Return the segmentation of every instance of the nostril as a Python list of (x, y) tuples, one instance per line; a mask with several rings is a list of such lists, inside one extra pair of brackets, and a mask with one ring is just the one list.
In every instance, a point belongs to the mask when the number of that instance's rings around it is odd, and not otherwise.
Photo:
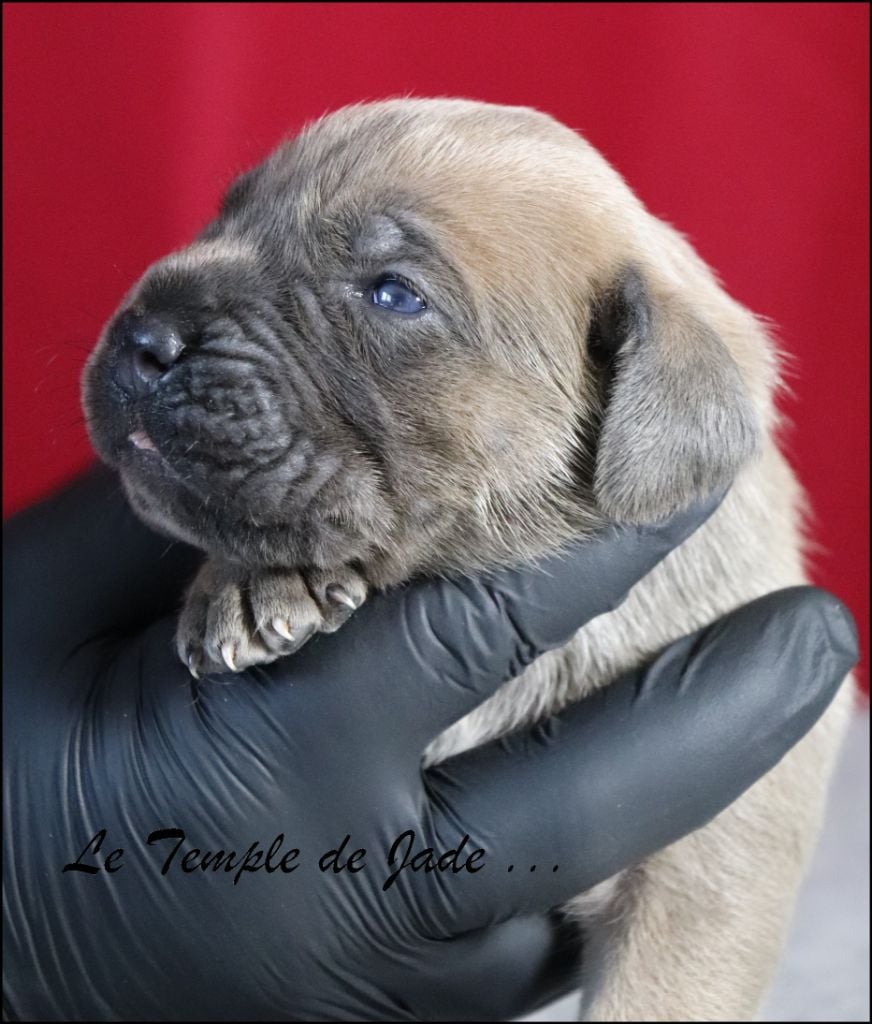
[(163, 362), (152, 352), (146, 349), (137, 349), (134, 353), (133, 358), (134, 370), (144, 381), (152, 381), (163, 375), (172, 364)]
[(146, 374), (155, 375), (164, 373), (177, 361), (185, 346), (175, 326), (162, 320), (154, 318), (147, 321), (134, 330), (130, 339), (133, 347), (137, 368), (141, 365)]
[(145, 393), (167, 373), (178, 360), (185, 347), (176, 321), (163, 314), (144, 314), (128, 311), (118, 319), (113, 329), (113, 338), (117, 346), (113, 372), (114, 377), (120, 388), (129, 394)]

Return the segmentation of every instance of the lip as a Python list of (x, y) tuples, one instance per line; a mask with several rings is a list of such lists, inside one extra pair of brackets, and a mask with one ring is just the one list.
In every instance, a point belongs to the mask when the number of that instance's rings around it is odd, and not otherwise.
[(207, 501), (187, 475), (182, 475), (142, 427), (138, 427), (128, 434), (120, 452), (118, 461), (121, 474), (147, 490), (158, 487), (164, 503), (168, 500), (166, 487), (179, 489), (201, 502)]

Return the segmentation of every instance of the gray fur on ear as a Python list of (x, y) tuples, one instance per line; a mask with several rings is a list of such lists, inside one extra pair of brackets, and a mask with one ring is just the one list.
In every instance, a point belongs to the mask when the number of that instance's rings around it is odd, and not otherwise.
[(590, 329), (591, 358), (608, 365), (610, 376), (594, 474), (594, 495), (601, 509), (612, 518), (630, 523), (658, 520), (732, 480), (741, 465), (754, 453), (759, 441), (758, 421), (738, 368), (718, 334), (673, 295), (654, 301), (638, 268), (628, 268), (598, 306)]

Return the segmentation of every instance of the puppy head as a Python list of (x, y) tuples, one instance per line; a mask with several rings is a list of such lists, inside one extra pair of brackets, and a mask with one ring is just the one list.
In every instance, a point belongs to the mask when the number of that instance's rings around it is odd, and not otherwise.
[(105, 460), (118, 467), (133, 506), (153, 525), (214, 553), (253, 565), (324, 566), (357, 561), (374, 584), (397, 581), (416, 571), (439, 572), (505, 562), (546, 550), (606, 519), (655, 520), (728, 480), (751, 453), (768, 413), (774, 363), (758, 324), (728, 299), (683, 239), (647, 213), (614, 170), (577, 135), (536, 111), (457, 101), (404, 100), (347, 108), (316, 123), (232, 185), (216, 218), (190, 247), (151, 266), (108, 324), (84, 371), (83, 401), (94, 446)]

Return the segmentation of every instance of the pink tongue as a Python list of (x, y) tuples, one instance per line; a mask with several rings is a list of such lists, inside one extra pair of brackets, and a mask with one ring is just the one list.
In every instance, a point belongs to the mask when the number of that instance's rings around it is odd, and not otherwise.
[(143, 430), (137, 430), (130, 434), (128, 438), (136, 448), (144, 450), (156, 450), (156, 447), (148, 435)]

